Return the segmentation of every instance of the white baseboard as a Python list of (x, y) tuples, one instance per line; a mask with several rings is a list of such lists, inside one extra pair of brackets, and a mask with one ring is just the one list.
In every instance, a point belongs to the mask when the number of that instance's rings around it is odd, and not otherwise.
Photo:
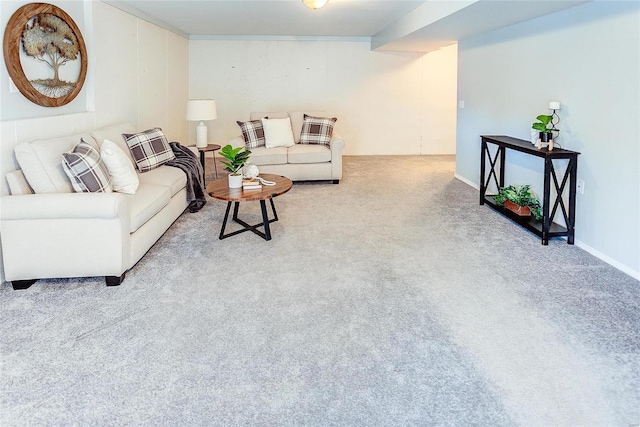
[[(578, 247), (582, 249), (617, 269), (630, 276), (637, 280), (640, 280), (640, 271), (633, 270), (633, 269), (617, 261), (597, 250), (593, 248), (581, 241), (575, 239), (574, 244)], [(454, 176), (457, 179), (478, 190), (479, 190), (479, 185), (461, 176), (456, 173)]]
[(574, 242), (576, 246), (582, 249), (603, 261), (637, 280), (640, 280), (640, 271), (636, 271), (629, 267), (617, 261), (595, 249), (591, 247), (583, 242), (579, 240), (575, 239)]
[(454, 177), (459, 180), (476, 189), (477, 190), (479, 190), (479, 184), (477, 184), (461, 176), (456, 173), (454, 173)]

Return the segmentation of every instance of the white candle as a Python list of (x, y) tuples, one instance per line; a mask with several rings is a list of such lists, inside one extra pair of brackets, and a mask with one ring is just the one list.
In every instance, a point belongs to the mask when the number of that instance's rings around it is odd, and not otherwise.
[(556, 101), (552, 101), (550, 102), (549, 103), (549, 109), (552, 110), (560, 110), (560, 102)]

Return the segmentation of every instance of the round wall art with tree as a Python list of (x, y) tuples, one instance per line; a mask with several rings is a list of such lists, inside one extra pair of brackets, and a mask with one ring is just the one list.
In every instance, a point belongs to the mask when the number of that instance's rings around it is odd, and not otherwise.
[(12, 15), (5, 30), (3, 47), (4, 57), (8, 72), (19, 91), (31, 101), (39, 105), (50, 107), (62, 106), (72, 101), (82, 89), (87, 71), (87, 56), (84, 40), (77, 26), (71, 17), (61, 9), (53, 5), (44, 3), (31, 3), (21, 7)]

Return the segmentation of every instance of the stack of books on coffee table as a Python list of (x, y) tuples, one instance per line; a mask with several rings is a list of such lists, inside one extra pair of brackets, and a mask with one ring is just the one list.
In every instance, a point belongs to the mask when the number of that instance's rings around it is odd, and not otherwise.
[(260, 181), (256, 180), (243, 180), (243, 190), (261, 190), (262, 188)]

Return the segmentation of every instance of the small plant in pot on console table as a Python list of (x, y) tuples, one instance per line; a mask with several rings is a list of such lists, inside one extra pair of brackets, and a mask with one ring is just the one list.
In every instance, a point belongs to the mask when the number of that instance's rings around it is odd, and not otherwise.
[(499, 192), (494, 197), (496, 204), (503, 206), (507, 209), (512, 211), (518, 215), (523, 216), (528, 216), (533, 215), (536, 220), (542, 220), (542, 207), (538, 198), (530, 192), (530, 185), (520, 185), (514, 186), (512, 185), (507, 187), (501, 188)]
[(222, 162), (226, 167), (225, 169), (230, 172), (229, 178), (229, 188), (242, 188), (242, 174), (240, 171), (249, 158), (251, 151), (247, 150), (242, 147), (234, 148), (230, 145), (226, 145), (220, 150), (219, 154), (227, 160)]
[(541, 143), (549, 143), (549, 151), (553, 150), (553, 131), (557, 131), (557, 129), (547, 127), (551, 123), (553, 118), (551, 115), (540, 115), (536, 118), (538, 121), (532, 124), (532, 129), (539, 131), (538, 148), (541, 148)]

